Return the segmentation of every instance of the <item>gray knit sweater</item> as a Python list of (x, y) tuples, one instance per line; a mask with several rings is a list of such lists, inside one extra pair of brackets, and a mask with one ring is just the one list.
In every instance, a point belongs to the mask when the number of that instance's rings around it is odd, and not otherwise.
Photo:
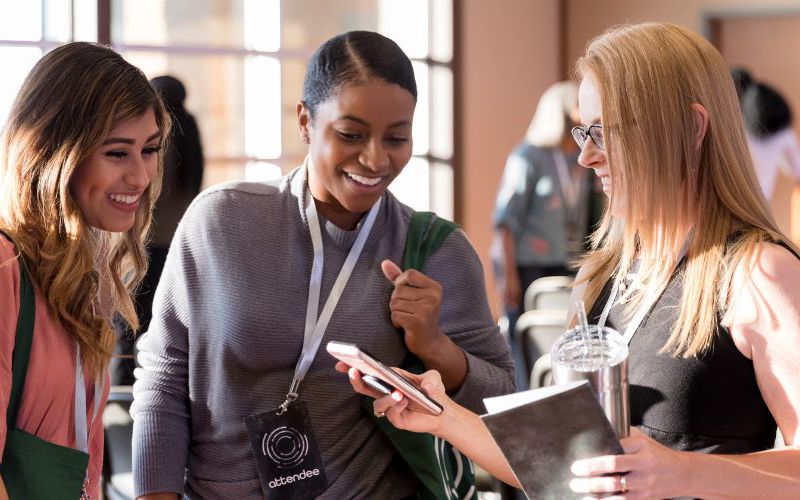
[[(313, 250), (303, 208), (306, 190), (305, 169), (299, 168), (275, 184), (231, 183), (205, 191), (194, 201), (178, 227), (156, 295), (150, 330), (138, 341), (139, 359), (131, 413), (134, 417), (133, 455), (136, 496), (156, 492), (183, 492), (193, 498), (262, 498), (255, 464), (242, 418), (276, 408), (283, 401), (301, 351)], [(300, 388), (300, 398), (306, 401), (330, 486), (320, 498), (401, 498), (416, 491), (417, 482), (401, 463), (388, 441), (364, 412), (345, 375), (334, 371), (335, 360), (321, 348)], [(469, 375), (453, 399), (476, 411), (483, 411), (482, 398), (513, 391), (513, 368), (506, 344), (498, 332), (487, 305), (481, 263), (462, 231), (455, 231), (428, 261), (425, 272), (444, 287), (439, 326), (467, 353)], [(412, 210), (387, 193), (364, 249), (327, 328), (322, 346), (330, 339), (355, 343), (390, 365), (399, 366), (407, 351), (390, 319), (388, 305), (393, 286), (381, 273), (380, 264), (386, 257), (401, 265), (405, 238)], [(323, 305), (358, 231), (344, 231), (321, 218), (325, 262), (321, 296)]]

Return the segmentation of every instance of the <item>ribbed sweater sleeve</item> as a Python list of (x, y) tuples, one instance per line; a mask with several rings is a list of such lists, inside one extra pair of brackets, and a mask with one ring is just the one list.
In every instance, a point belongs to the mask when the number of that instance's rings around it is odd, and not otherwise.
[[(140, 368), (135, 369), (134, 397), (131, 412), (134, 419), (133, 436), (133, 466), (136, 497), (149, 493), (164, 492), (182, 493), (184, 489), (185, 473), (190, 437), (190, 422), (188, 378), (188, 333), (190, 325), (190, 285), (196, 282), (196, 251), (203, 248), (206, 242), (199, 218), (192, 216), (204, 212), (199, 208), (189, 212), (179, 226), (172, 244), (157, 291), (149, 330), (138, 343)], [(203, 200), (199, 198), (195, 204), (202, 204)], [(191, 234), (191, 247), (188, 241)]]
[(478, 256), (462, 230), (453, 233), (429, 259), (425, 267), (425, 273), (442, 284), (443, 294), (439, 323), (442, 329), (466, 354), (468, 366), (468, 374), (460, 389), (452, 396), (455, 401), (475, 412), (484, 413), (483, 398), (515, 392), (514, 367), (508, 347), (492, 317), (486, 297), (483, 269)]

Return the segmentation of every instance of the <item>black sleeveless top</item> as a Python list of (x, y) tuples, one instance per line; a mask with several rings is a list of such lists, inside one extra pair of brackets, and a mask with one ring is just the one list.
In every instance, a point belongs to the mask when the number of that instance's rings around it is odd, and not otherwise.
[[(773, 448), (776, 434), (776, 423), (764, 401), (757, 385), (752, 362), (737, 349), (728, 330), (717, 321), (717, 332), (708, 351), (693, 358), (673, 358), (668, 352), (659, 354), (678, 318), (684, 273), (681, 266), (675, 273), (661, 297), (645, 317), (629, 344), (629, 373), (631, 424), (670, 449), (725, 454), (741, 454)], [(627, 325), (622, 306), (617, 302), (611, 309), (606, 325), (623, 334)], [(596, 324), (610, 294), (612, 282), (608, 282), (589, 315), (589, 322)]]

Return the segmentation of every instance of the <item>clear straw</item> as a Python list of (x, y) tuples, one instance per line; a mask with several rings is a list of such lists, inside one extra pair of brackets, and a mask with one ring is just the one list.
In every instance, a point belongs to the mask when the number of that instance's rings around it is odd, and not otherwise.
[(579, 329), (584, 345), (584, 351), (585, 355), (589, 355), (590, 341), (590, 331), (585, 309), (585, 305), (582, 300), (578, 300), (575, 304)]

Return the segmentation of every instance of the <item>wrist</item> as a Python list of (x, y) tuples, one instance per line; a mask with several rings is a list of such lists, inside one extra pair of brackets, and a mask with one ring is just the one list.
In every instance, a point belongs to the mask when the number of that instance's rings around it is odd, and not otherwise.
[(446, 441), (452, 441), (451, 435), (453, 431), (459, 428), (459, 422), (463, 419), (459, 411), (464, 409), (456, 404), (448, 397), (444, 396), (444, 401), (439, 401), (443, 408), (443, 410), (437, 422), (436, 428), (431, 431), (432, 434)]
[(695, 496), (694, 492), (698, 491), (696, 475), (697, 470), (702, 467), (695, 463), (695, 460), (700, 454), (682, 451), (676, 451), (676, 460), (678, 464), (677, 471), (676, 484), (682, 485), (679, 492), (679, 496)]
[(433, 361), (435, 365), (435, 360), (439, 359), (443, 359), (443, 356), (451, 346), (452, 342), (442, 331), (437, 328), (435, 333), (419, 344), (409, 348), (415, 355), (421, 359), (426, 366), (429, 366), (429, 361)]

